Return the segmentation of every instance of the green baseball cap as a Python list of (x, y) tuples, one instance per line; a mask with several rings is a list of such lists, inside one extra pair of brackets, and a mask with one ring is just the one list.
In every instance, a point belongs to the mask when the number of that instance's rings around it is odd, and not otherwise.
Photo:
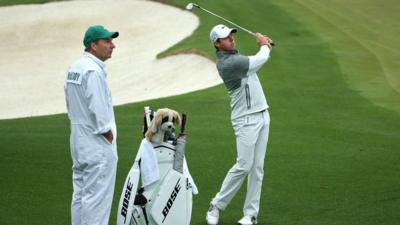
[(83, 43), (85, 47), (89, 47), (91, 43), (97, 40), (102, 39), (112, 38), (116, 38), (119, 36), (119, 32), (111, 32), (104, 28), (104, 27), (100, 25), (96, 25), (94, 26), (90, 26), (86, 31), (84, 36)]

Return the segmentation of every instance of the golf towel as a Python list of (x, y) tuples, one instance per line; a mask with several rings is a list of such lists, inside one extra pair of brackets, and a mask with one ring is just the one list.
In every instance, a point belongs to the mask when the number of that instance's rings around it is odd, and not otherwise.
[(158, 163), (155, 151), (151, 143), (145, 137), (141, 142), (140, 146), (139, 151), (137, 155), (141, 160), (140, 167), (142, 182), (145, 187), (159, 180), (160, 178)]

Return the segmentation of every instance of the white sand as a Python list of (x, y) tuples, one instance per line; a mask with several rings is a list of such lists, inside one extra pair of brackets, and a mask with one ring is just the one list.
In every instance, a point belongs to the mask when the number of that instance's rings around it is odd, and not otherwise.
[(199, 24), (197, 17), (187, 11), (155, 2), (135, 0), (125, 0), (111, 1), (91, 0), (89, 1), (77, 1), (59, 2), (40, 5), (25, 5), (0, 8), (0, 119), (24, 117), (53, 114), (66, 112), (63, 87), (67, 67), (81, 56), (83, 52), (82, 40), (84, 32), (89, 25), (101, 24), (113, 31), (119, 31), (121, 36), (113, 41), (118, 46), (114, 50), (113, 57), (106, 62), (108, 70), (108, 77), (113, 96), (114, 105), (118, 105), (162, 97), (180, 94), (209, 87), (221, 83), (214, 63), (206, 58), (191, 54), (179, 55), (157, 60), (156, 55), (190, 35)]

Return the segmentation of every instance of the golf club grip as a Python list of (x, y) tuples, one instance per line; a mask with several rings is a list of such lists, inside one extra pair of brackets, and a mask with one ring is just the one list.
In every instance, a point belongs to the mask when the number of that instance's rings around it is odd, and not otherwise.
[(186, 122), (187, 117), (186, 114), (183, 113), (182, 115), (181, 128), (181, 134), (184, 134), (185, 130)]
[[(254, 36), (255, 36), (257, 35), (253, 32), (243, 28), (239, 26), (237, 27), (240, 29), (241, 29), (246, 32)], [(270, 46), (275, 46), (274, 42), (269, 43), (272, 45)]]

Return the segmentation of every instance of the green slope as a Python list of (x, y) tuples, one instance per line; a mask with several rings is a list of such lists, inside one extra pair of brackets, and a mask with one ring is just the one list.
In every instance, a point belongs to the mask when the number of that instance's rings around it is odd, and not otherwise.
[(61, 1), (59, 0), (0, 0), (0, 6), (7, 6), (21, 4), (36, 4), (49, 2), (56, 1)]
[[(232, 1), (198, 1), (199, 4), (252, 30), (269, 34), (277, 44), (270, 61), (258, 73), (268, 98), (272, 120), (260, 214), (259, 224), (355, 225), (398, 224), (400, 204), (399, 179), (400, 115), (394, 111), (376, 106), (349, 82), (348, 71), (365, 72), (365, 68), (372, 68), (378, 71), (377, 60), (370, 57), (370, 53), (357, 45), (350, 45), (359, 56), (369, 58), (365, 63), (349, 64), (347, 70), (343, 65), (343, 55), (338, 54), (337, 49), (323, 26), (316, 26), (317, 20), (300, 4), (287, 1)], [(72, 189), (71, 180), (71, 165), (68, 142), (69, 125), (65, 114), (53, 116), (0, 121), (0, 140), (2, 144), (0, 154), (0, 218), (1, 224), (69, 224), (69, 206)], [(226, 172), (235, 161), (234, 138), (229, 119), (229, 101), (224, 86), (215, 87), (185, 95), (116, 107), (116, 114), (119, 132), (118, 146), (119, 156), (118, 174), (111, 223), (115, 224), (117, 203), (123, 183), (139, 145), (143, 106), (149, 105), (153, 108), (169, 107), (188, 114), (188, 132), (187, 157), (192, 174), (201, 192), (194, 199), (192, 225), (205, 224), (204, 217), (210, 200), (218, 189)], [(192, 36), (160, 56), (191, 49), (214, 56), (214, 51), (208, 39), (208, 33), (212, 26), (220, 21), (199, 11), (194, 11), (200, 18), (202, 23)], [(244, 193), (244, 187), (221, 217), (221, 224), (235, 224), (241, 216)], [(252, 37), (239, 33), (237, 37), (238, 49), (248, 55), (258, 50)], [(173, 1), (183, 6), (188, 2), (182, 1)], [(340, 36), (345, 42), (350, 38)]]
[(294, 16), (299, 21), (305, 24), (317, 34), (321, 38), (328, 42), (331, 47), (333, 52), (337, 55), (337, 60), (348, 84), (355, 90), (378, 106), (382, 106), (386, 108), (400, 112), (400, 40), (397, 38), (400, 34), (400, 29), (397, 24), (400, 19), (400, 6), (396, 0), (378, 1), (365, 0), (351, 1), (340, 0), (328, 1), (306, 0), (286, 1), (274, 1), (275, 4)]

